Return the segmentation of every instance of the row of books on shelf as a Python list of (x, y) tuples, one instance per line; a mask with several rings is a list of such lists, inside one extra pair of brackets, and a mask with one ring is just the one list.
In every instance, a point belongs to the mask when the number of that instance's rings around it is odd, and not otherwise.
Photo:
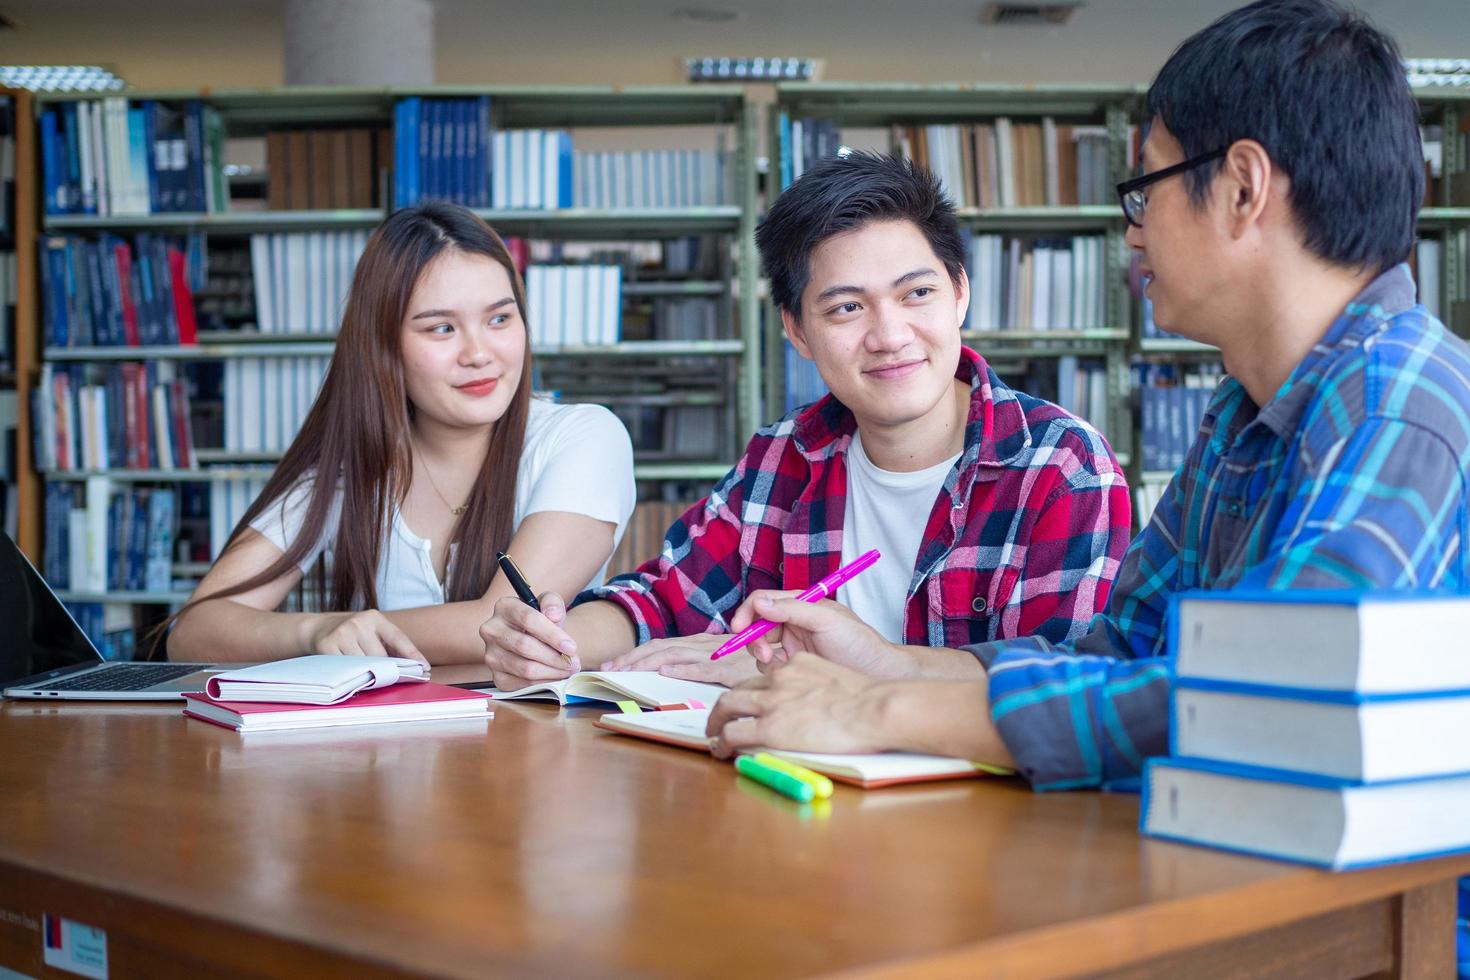
[(123, 96), (61, 103), (42, 111), (40, 119), (45, 212), (51, 215), (79, 214), (105, 216), (135, 215), (165, 212), (220, 212), (228, 209), (228, 193), (223, 174), (223, 125), (217, 112), (199, 100), (186, 100), (177, 108), (158, 100), (141, 100), (135, 105)]
[(232, 359), (224, 363), (223, 391), (224, 413), (224, 449), (229, 452), (260, 453), (281, 453), (288, 447), (305, 421), (329, 368), (330, 356)]
[(492, 160), (490, 175), (492, 208), (500, 209), (554, 210), (574, 207), (574, 153), (571, 133), (564, 130), (519, 130), (495, 131), (491, 136)]
[(110, 469), (165, 469), (190, 468), (196, 465), (191, 428), (192, 411), (187, 384), (176, 376), (173, 362), (124, 362), (98, 366), (47, 363), (42, 366), (37, 386), (32, 390), (37, 468), (43, 472), (67, 472)]
[(1138, 384), (1142, 467), (1148, 471), (1173, 471), (1182, 465), (1203, 420), (1204, 414), (1223, 375), (1220, 370), (1212, 368), (1184, 370), (1180, 365), (1137, 365), (1135, 369)]
[[(426, 198), (448, 200), (470, 207), (486, 208), (492, 205), (491, 173), (504, 167), (503, 174), (509, 174), (511, 161), (496, 157), (492, 167), (492, 141), (499, 153), (499, 141), (491, 126), (491, 99), (487, 96), (464, 98), (402, 98), (394, 106), (394, 202), (400, 207)], [(569, 153), (570, 136), (562, 133), (550, 139), (558, 152), (565, 136)], [(540, 152), (543, 146), (538, 137), (536, 163), (541, 164)], [(531, 164), (530, 159), (517, 159), (523, 167)], [(539, 166), (524, 173), (541, 173)]]
[(336, 334), (358, 261), (371, 233), (365, 229), (356, 230), (268, 233), (251, 235), (250, 248), (256, 327), (264, 334)]
[(1470, 630), (1470, 598), (1451, 594), (1243, 591), (1187, 594), (1177, 601), (1169, 643), (1173, 682), (1170, 695), (1169, 756), (1149, 760), (1144, 774), (1140, 825), (1147, 835), (1338, 869), (1434, 856), (1470, 849), (1470, 743), (1462, 736), (1470, 722), (1470, 665), (1445, 638)]
[(198, 335), (192, 292), (204, 282), (206, 251), (202, 235), (174, 238), (143, 233), (130, 240), (104, 232), (95, 238), (54, 236), (43, 239), (41, 249), (43, 328), (46, 345), (56, 347), (194, 343)]
[(1025, 238), (978, 233), (971, 240), (969, 275), (972, 293), (966, 329), (1031, 331), (1096, 329), (1107, 326), (1105, 289), (1107, 244), (1104, 236), (1078, 236), (1070, 238)]
[(67, 603), (66, 607), (78, 625), (92, 642), (105, 661), (128, 661), (139, 659), (138, 634), (131, 606), (117, 603)]
[(43, 550), (46, 578), (56, 589), (96, 593), (126, 591), (162, 592), (171, 590), (178, 501), (174, 488), (121, 487), (104, 477), (93, 477), (83, 484), (57, 483), (47, 484)]
[[(1103, 205), (1114, 201), (1109, 136), (1106, 126), (1059, 123), (1052, 117), (1023, 121), (1000, 117), (978, 124), (893, 125), (888, 132), (889, 150), (933, 171), (958, 207), (983, 209), (1021, 207)], [(786, 187), (816, 161), (836, 155), (843, 144), (842, 134), (830, 119), (792, 119), (784, 112), (777, 118), (783, 145), (778, 163), (781, 186)], [(1126, 150), (1127, 166), (1131, 166), (1136, 129), (1131, 126)]]
[(534, 346), (601, 345), (615, 344), (621, 339), (621, 267), (606, 265), (531, 265), (525, 277), (531, 341)]
[(621, 265), (630, 276), (636, 270), (649, 269), (658, 277), (679, 277), (704, 273), (714, 276), (719, 252), (719, 236), (697, 235), (666, 239), (628, 240), (566, 240), (505, 238), (506, 245), (523, 273), (532, 264), (560, 264), (583, 263)]
[(728, 200), (727, 179), (722, 153), (689, 149), (654, 149), (635, 151), (579, 151), (574, 154), (573, 202), (579, 208), (604, 209), (689, 208), (723, 205)]
[(1108, 131), (1104, 125), (1060, 125), (1050, 116), (1034, 122), (1018, 122), (1002, 116), (990, 123), (971, 125), (894, 126), (891, 142), (898, 153), (935, 172), (958, 207), (990, 208), (1095, 205), (1113, 202)]
[(369, 209), (384, 206), (379, 186), (395, 152), (390, 129), (352, 128), (272, 130), (266, 134), (266, 203), (271, 210)]
[(1106, 364), (1102, 358), (1064, 355), (1059, 357), (1029, 358), (1015, 369), (1003, 363), (993, 367), (1007, 385), (1014, 389), (1051, 402), (1087, 422), (1106, 437), (1109, 433), (1108, 420), (1108, 398)]
[(779, 141), (778, 173), (781, 189), (787, 187), (817, 161), (836, 156), (843, 145), (840, 131), (833, 121), (817, 118), (793, 119), (784, 111), (778, 115)]

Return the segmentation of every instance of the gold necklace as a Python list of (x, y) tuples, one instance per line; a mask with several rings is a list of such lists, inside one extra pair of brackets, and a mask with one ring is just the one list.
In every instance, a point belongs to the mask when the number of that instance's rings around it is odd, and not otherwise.
[(429, 467), (415, 446), (415, 454), (422, 465), (424, 472), (430, 483), (432, 489), (453, 516), (460, 516), (467, 510), (468, 502), (457, 507), (450, 504), (446, 497), (442, 494), (435, 481)]

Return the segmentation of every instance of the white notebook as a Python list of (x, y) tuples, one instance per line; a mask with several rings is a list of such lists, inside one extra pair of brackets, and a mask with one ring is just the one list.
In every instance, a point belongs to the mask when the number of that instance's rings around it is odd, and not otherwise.
[(492, 696), (494, 700), (553, 700), (563, 705), (587, 702), (616, 702), (630, 700), (644, 707), (679, 704), (697, 701), (706, 706), (712, 705), (727, 689), (721, 685), (682, 680), (666, 677), (655, 671), (631, 671), (609, 672), (582, 671), (560, 681), (535, 684), (513, 691), (493, 691)]
[[(1010, 770), (950, 757), (897, 752), (873, 754), (822, 754), (766, 749), (753, 749), (749, 752), (766, 751), (777, 757), (826, 775), (836, 780), (865, 788), (871, 788), (913, 782), (974, 777), (988, 774), (1009, 775)], [(595, 722), (596, 726), (621, 734), (644, 738), (686, 748), (708, 750), (712, 740), (704, 734), (710, 713), (707, 709), (604, 715)]]
[(217, 700), (327, 705), (338, 703), (363, 690), (386, 687), (396, 683), (424, 681), (428, 675), (428, 667), (421, 662), (405, 658), (328, 655), (311, 655), (255, 665), (214, 675), (207, 683), (206, 693)]

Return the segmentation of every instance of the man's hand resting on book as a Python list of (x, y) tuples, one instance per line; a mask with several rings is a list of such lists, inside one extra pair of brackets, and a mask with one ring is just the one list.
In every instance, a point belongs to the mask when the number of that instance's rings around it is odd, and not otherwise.
[(318, 654), (357, 656), (399, 656), (427, 663), (427, 659), (402, 630), (391, 622), (379, 610), (365, 610), (357, 612), (322, 613), (307, 621), (307, 645), (312, 652)]
[(709, 656), (729, 638), (728, 634), (698, 634), (693, 636), (655, 639), (604, 663), (600, 669), (610, 671), (658, 671), (661, 675), (678, 679), (732, 686), (760, 675), (757, 666), (749, 651), (741, 651), (712, 662)]
[(711, 749), (716, 757), (727, 758), (739, 750), (758, 747), (833, 753), (873, 753), (888, 749), (881, 726), (884, 689), (893, 686), (806, 653), (798, 653), (768, 673), (726, 693), (715, 703), (705, 732), (716, 740)]
[(504, 597), (497, 601), (493, 617), (481, 625), (479, 632), (485, 644), (485, 661), (491, 671), (495, 686), (503, 691), (517, 690), (530, 684), (563, 679), (581, 669), (574, 640), (562, 627), (567, 615), (566, 603), (557, 593), (547, 592), (539, 597), (540, 612), (513, 596)]

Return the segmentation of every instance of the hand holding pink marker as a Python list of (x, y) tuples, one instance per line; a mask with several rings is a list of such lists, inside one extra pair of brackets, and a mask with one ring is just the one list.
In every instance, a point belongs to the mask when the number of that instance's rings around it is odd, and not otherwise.
[[(800, 601), (814, 603), (833, 596), (842, 585), (875, 563), (881, 556), (878, 550), (874, 549), (864, 553), (852, 562), (820, 580), (796, 597)], [(710, 660), (717, 660), (737, 651), (774, 628), (777, 624), (761, 619), (756, 619), (747, 627), (730, 638), (711, 655)]]

